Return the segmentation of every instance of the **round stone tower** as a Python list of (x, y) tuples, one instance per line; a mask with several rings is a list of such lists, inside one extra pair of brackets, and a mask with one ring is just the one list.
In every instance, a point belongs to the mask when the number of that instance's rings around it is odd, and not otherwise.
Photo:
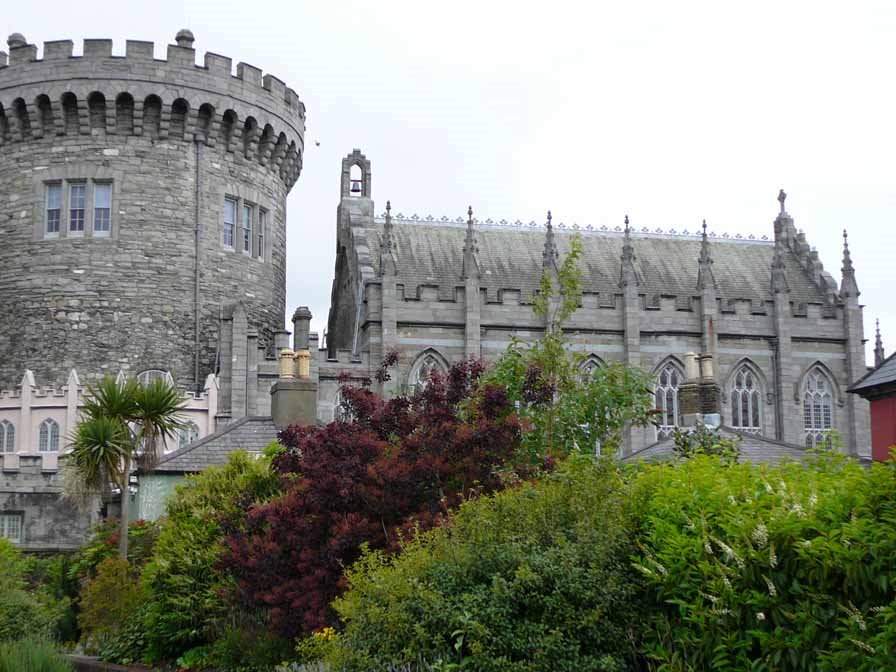
[(76, 368), (83, 382), (120, 371), (133, 375), (149, 370), (169, 371), (179, 384), (198, 384), (216, 367), (219, 318), (227, 304), (241, 302), (263, 345), (284, 325), (286, 196), (302, 171), (305, 110), (296, 93), (278, 79), (242, 62), (233, 75), (231, 59), (211, 53), (197, 66), (191, 31), (180, 30), (164, 61), (155, 59), (151, 42), (127, 41), (125, 56), (112, 56), (112, 40), (85, 40), (82, 56), (74, 56), (71, 40), (44, 43), (43, 60), (20, 33), (9, 36), (9, 53), (0, 54), (0, 389), (16, 384), (27, 367), (42, 384), (64, 383), (70, 369)]

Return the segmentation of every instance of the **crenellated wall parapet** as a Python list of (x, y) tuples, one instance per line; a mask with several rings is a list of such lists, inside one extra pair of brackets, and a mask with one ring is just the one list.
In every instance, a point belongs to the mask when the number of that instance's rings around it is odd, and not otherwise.
[(290, 189), (301, 172), (304, 147), (305, 108), (298, 95), (281, 80), (249, 64), (238, 62), (234, 75), (232, 59), (212, 53), (205, 54), (203, 64), (197, 66), (192, 34), (181, 30), (176, 44), (167, 46), (167, 60), (154, 59), (154, 43), (128, 39), (124, 56), (113, 55), (111, 39), (84, 40), (83, 55), (74, 56), (72, 40), (45, 42), (42, 59), (37, 59), (37, 47), (13, 36), (7, 66), (0, 56), (0, 143), (47, 141), (66, 135), (148, 136), (160, 140), (203, 143), (236, 160), (257, 162), (277, 174)]

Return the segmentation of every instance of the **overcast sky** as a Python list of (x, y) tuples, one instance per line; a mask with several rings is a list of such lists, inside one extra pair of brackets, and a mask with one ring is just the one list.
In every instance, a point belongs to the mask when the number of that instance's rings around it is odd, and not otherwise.
[(530, 10), (525, 2), (299, 2), (107, 2), (49, 0), (13, 5), (0, 18), (7, 34), (18, 30), (32, 43), (71, 38), (78, 54), (83, 37), (114, 39), (114, 53), (124, 54), (124, 39), (155, 40), (157, 58), (182, 26), (193, 30), (199, 55), (210, 50), (252, 64), (279, 77), (298, 92), (308, 111), (304, 170), (288, 201), (288, 317), (300, 303), (311, 306), (316, 330), (324, 330), (334, 265), (335, 231), (341, 158), (357, 146), (372, 160), (374, 198), (379, 213), (388, 199), (403, 214), (459, 217), (471, 203), (479, 219), (538, 220), (551, 208), (557, 222), (616, 226), (627, 212), (636, 226), (694, 229), (704, 217), (716, 233), (772, 235), (779, 187), (788, 192), (787, 209), (839, 283), (843, 228), (847, 228), (865, 310), (865, 333), (873, 348), (874, 320), (879, 317), (888, 353), (896, 344), (893, 241), (896, 225), (896, 2), (847, 2), (548, 2)]

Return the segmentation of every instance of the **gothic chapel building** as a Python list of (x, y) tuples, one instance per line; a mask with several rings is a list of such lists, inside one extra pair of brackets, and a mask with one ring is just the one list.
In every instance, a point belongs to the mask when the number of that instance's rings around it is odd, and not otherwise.
[(496, 359), (514, 337), (533, 341), (546, 327), (532, 311), (531, 302), (543, 272), (555, 273), (574, 233), (582, 235), (584, 291), (579, 310), (563, 325), (573, 349), (586, 355), (583, 366), (594, 367), (615, 359), (653, 373), (661, 421), (657, 428), (633, 429), (626, 438), (625, 452), (631, 455), (668, 438), (680, 420), (677, 389), (684, 381), (683, 355), (687, 352), (712, 353), (722, 396), (722, 423), (726, 428), (771, 445), (812, 448), (835, 429), (850, 453), (866, 457), (870, 450), (868, 403), (845, 390), (866, 372), (862, 316), (857, 283), (845, 233), (841, 281), (837, 285), (786, 210), (783, 190), (771, 239), (707, 233), (650, 230), (627, 224), (613, 229), (529, 223), (478, 221), (471, 216), (454, 220), (395, 215), (389, 205), (377, 215), (372, 197), (370, 161), (357, 149), (343, 160), (340, 203), (337, 212), (337, 256), (325, 348), (320, 349), (311, 373), (319, 382), (318, 416), (326, 422), (338, 414), (338, 377), (345, 372), (367, 377), (391, 349), (400, 353), (397, 373), (382, 392), (389, 394), (423, 383), (432, 369), (443, 369), (463, 358)]

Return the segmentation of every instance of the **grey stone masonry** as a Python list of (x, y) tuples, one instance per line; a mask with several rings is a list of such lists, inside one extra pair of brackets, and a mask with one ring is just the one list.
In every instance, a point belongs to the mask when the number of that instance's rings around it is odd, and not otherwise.
[[(668, 419), (682, 425), (680, 387), (684, 380), (683, 354), (702, 351), (713, 358), (721, 423), (765, 439), (756, 446), (812, 446), (833, 430), (840, 434), (850, 453), (870, 455), (868, 405), (845, 390), (864, 373), (862, 313), (852, 261), (845, 256), (842, 286), (835, 281), (784, 208), (785, 194), (781, 191), (773, 235), (744, 236), (708, 231), (659, 230), (642, 224), (613, 227), (570, 226), (548, 220), (549, 225), (474, 219), (468, 208), (466, 216), (435, 218), (403, 215), (393, 199), (387, 217), (376, 216), (370, 185), (371, 161), (357, 149), (344, 159), (337, 223), (337, 255), (325, 351), (318, 353), (320, 420), (331, 420), (337, 408), (339, 375), (361, 380), (373, 377), (385, 350), (397, 349), (399, 359), (383, 392), (389, 396), (419, 382), (419, 373), (477, 355), (487, 362), (498, 359), (513, 339), (531, 343), (549, 326), (531, 310), (543, 272), (555, 274), (575, 235), (581, 235), (583, 292), (579, 309), (562, 324), (570, 349), (584, 356), (589, 367), (619, 360), (657, 377), (679, 381), (661, 394)], [(661, 433), (651, 427), (628, 430), (623, 454), (632, 454), (656, 442)], [(349, 176), (357, 165), (359, 178), (354, 184)]]
[[(24, 38), (11, 41), (7, 66), (0, 58), (0, 240), (0, 387), (12, 387), (26, 366), (46, 383), (61, 382), (74, 367), (88, 383), (107, 373), (135, 374), (147, 369), (169, 370), (179, 384), (198, 384), (217, 367), (220, 310), (227, 302), (243, 304), (249, 325), (259, 333), (256, 346), (271, 349), (274, 331), (282, 328), (285, 312), (285, 273), (286, 197), (302, 170), (305, 109), (295, 92), (277, 78), (243, 62), (234, 67), (230, 59), (210, 52), (198, 66), (190, 31), (181, 31), (163, 61), (153, 58), (153, 43), (128, 40), (124, 56), (112, 55), (112, 40), (85, 40), (82, 56), (74, 56), (71, 40), (44, 43), (42, 60)], [(234, 203), (235, 216), (228, 234), (225, 224), (225, 198)]]

